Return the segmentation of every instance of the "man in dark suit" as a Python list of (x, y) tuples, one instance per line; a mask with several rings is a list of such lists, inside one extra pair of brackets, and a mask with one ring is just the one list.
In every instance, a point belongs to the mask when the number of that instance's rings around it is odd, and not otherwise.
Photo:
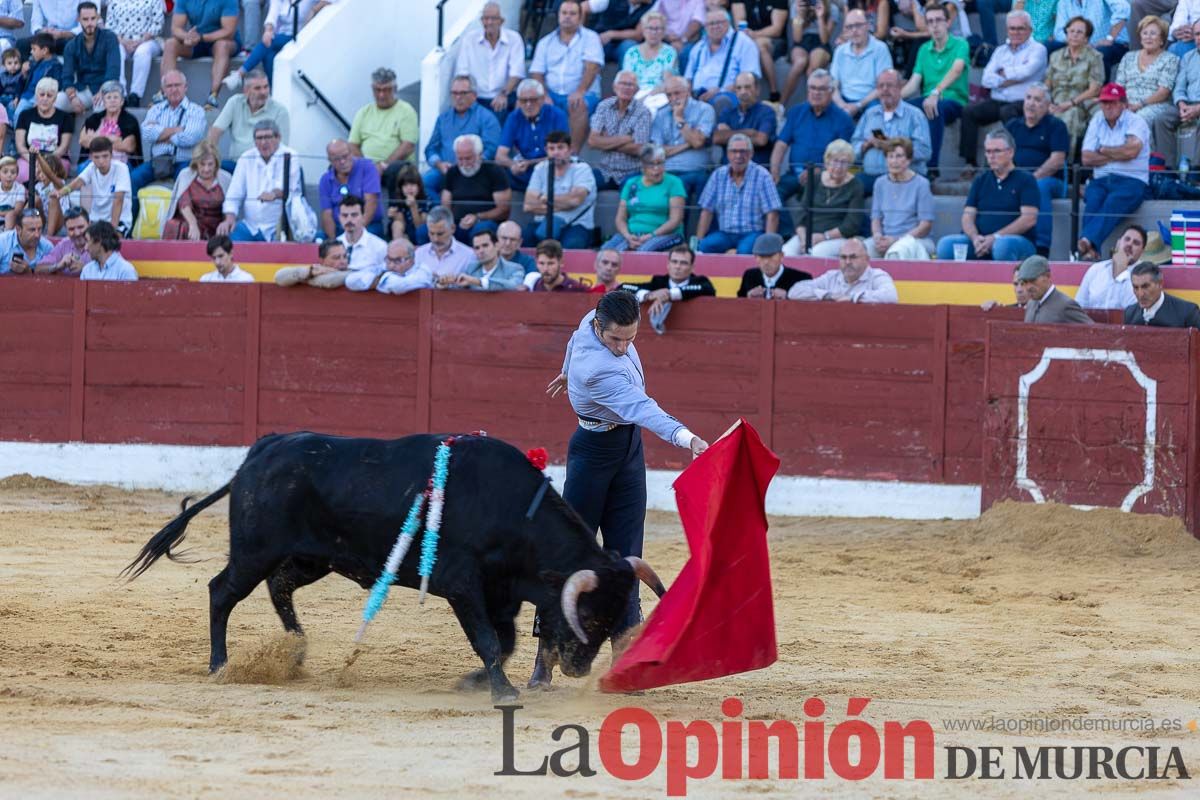
[(778, 233), (764, 233), (757, 238), (752, 250), (757, 266), (745, 270), (737, 293), (738, 297), (777, 299), (786, 299), (788, 289), (797, 282), (812, 279), (811, 274), (789, 267), (783, 266), (783, 239)]
[(698, 297), (715, 297), (716, 291), (708, 277), (693, 274), (695, 254), (687, 244), (680, 244), (668, 250), (668, 274), (653, 276), (650, 281), (642, 283), (623, 283), (622, 288), (636, 293), (640, 302), (652, 302), (651, 312), (654, 313), (662, 304), (674, 301), (685, 301)]
[(1032, 255), (1023, 260), (1018, 268), (1017, 277), (1026, 290), (1028, 298), (1025, 308), (1025, 323), (1064, 323), (1091, 324), (1092, 320), (1075, 301), (1055, 287), (1051, 278), (1048, 259), (1039, 255)]
[(1131, 269), (1131, 281), (1137, 302), (1126, 307), (1124, 311), (1124, 324), (1133, 325), (1200, 329), (1200, 308), (1195, 304), (1167, 294), (1163, 290), (1162, 273), (1158, 266), (1144, 260)]

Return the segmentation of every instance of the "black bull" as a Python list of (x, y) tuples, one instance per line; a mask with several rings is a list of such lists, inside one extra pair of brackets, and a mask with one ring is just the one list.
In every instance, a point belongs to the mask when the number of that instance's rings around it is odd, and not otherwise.
[[(622, 559), (598, 545), (592, 532), (551, 486), (530, 520), (525, 516), (544, 478), (519, 450), (497, 439), (464, 435), (453, 442), (436, 564), (430, 579), (430, 593), (446, 598), (484, 667), (494, 698), (517, 696), (502, 667), (516, 645), (515, 619), (522, 601), (533, 603), (539, 612), (539, 649), (550, 668), (557, 664), (570, 677), (587, 674), (602, 642), (614, 632), (638, 577), (661, 595), (664, 588), (641, 559)], [(228, 565), (210, 581), (210, 671), (220, 668), (227, 660), (226, 633), (230, 611), (266, 579), (271, 599), (286, 631), (302, 633), (292, 602), (293, 591), (335, 572), (369, 589), (379, 575), (416, 494), (426, 489), (440, 435), (415, 435), (395, 440), (344, 438), (304, 432), (267, 436), (256, 442), (230, 482), (184, 511), (148, 541), (125, 572), (134, 579), (164, 555), (179, 561), (172, 548), (183, 541), (189, 520), (228, 493), (230, 546)], [(418, 587), (419, 535), (398, 569), (397, 584)]]

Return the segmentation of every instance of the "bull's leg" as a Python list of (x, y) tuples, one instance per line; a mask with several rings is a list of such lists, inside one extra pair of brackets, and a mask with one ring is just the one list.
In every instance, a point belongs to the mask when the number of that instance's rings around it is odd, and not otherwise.
[(209, 582), (210, 600), (210, 672), (215, 672), (227, 662), (226, 640), (228, 620), (233, 608), (250, 594), (271, 570), (256, 574), (251, 574), (234, 570), (232, 561)]
[(542, 644), (539, 638), (538, 651), (535, 660), (533, 672), (527, 684), (527, 688), (532, 689), (547, 689), (551, 686), (553, 671), (553, 667), (547, 662), (550, 660), (544, 657)]
[(490, 683), (492, 699), (496, 701), (514, 699), (519, 696), (519, 692), (513, 687), (503, 671), (503, 659), (500, 638), (495, 627), (489, 618), (482, 596), (476, 593), (447, 598), (473, 648), (482, 661)]
[[(515, 617), (519, 613), (520, 601), (514, 604), (504, 603), (502, 608), (497, 608), (489, 601), (489, 618), (496, 632), (501, 652), (501, 666), (505, 664), (515, 649), (516, 639), (516, 630)], [(466, 674), (459, 682), (457, 688), (463, 691), (478, 691), (490, 686), (490, 677), (487, 670), (482, 668)]]
[(293, 603), (293, 592), (297, 589), (320, 580), (331, 572), (328, 566), (314, 561), (299, 559), (293, 557), (284, 561), (268, 578), (268, 587), (271, 600), (286, 631), (303, 636), (303, 631), (296, 615)]

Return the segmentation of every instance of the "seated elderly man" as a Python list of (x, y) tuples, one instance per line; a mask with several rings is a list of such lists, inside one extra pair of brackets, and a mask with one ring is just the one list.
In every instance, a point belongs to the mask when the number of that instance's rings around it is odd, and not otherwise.
[(523, 233), (519, 224), (511, 219), (500, 224), (497, 231), (500, 256), (506, 260), (517, 264), (522, 267), (526, 275), (537, 272), (535, 261), (531, 256), (520, 251), (523, 241)]
[(749, 137), (754, 145), (754, 162), (769, 167), (778, 123), (774, 109), (759, 100), (758, 78), (750, 73), (743, 73), (735, 79), (734, 88), (738, 103), (720, 115), (713, 136), (713, 144), (724, 147), (733, 134), (739, 133)]
[(547, 91), (547, 104), (552, 103), (568, 116), (572, 152), (578, 152), (586, 141), (589, 117), (600, 101), (600, 71), (604, 63), (604, 53), (598, 34), (582, 25), (582, 10), (580, 0), (561, 0), (558, 7), (558, 27), (538, 42), (529, 67), (530, 77), (544, 84)]
[(590, 292), (595, 293), (603, 293), (619, 289), (621, 285), (619, 278), (622, 262), (621, 252), (609, 248), (602, 248), (597, 253), (594, 265), (595, 280)]
[(475, 234), (484, 230), (496, 231), (499, 224), (509, 218), (512, 193), (505, 170), (494, 163), (484, 161), (482, 156), (484, 145), (480, 137), (474, 134), (464, 134), (454, 141), (455, 165), (446, 173), (441, 196), (441, 205), (452, 210), (456, 221), (456, 238), (465, 244), (472, 240)]
[(216, 233), (229, 235), (234, 241), (274, 241), (284, 205), (284, 155), (290, 155), (289, 184), (291, 192), (302, 193), (299, 159), (293, 149), (280, 145), (280, 130), (273, 120), (265, 119), (255, 124), (254, 138), (255, 148), (246, 152), (238, 159), (223, 206), (225, 217), (216, 229)]
[(1035, 227), (1038, 215), (1039, 197), (1037, 182), (1029, 172), (1016, 169), (1013, 161), (1015, 148), (1011, 135), (1004, 128), (989, 132), (985, 140), (985, 152), (990, 169), (977, 176), (971, 184), (962, 215), (962, 233), (942, 237), (938, 242), (937, 255), (940, 260), (955, 259), (955, 247), (966, 246), (966, 257), (973, 260), (990, 258), (999, 261), (1018, 261), (1035, 253)]
[[(1178, 71), (1172, 97), (1173, 105), (1154, 117), (1152, 133), (1155, 146), (1163, 155), (1168, 169), (1178, 166), (1183, 171), (1188, 171), (1193, 164), (1200, 165), (1200, 152), (1197, 148), (1197, 143), (1200, 139), (1200, 50), (1193, 48), (1183, 56)], [(1200, 19), (1194, 23), (1195, 40), (1200, 42)]]
[(369, 159), (354, 157), (348, 143), (337, 138), (327, 145), (326, 152), (330, 167), (320, 178), (318, 186), (321, 228), (325, 238), (335, 238), (341, 231), (336, 211), (343, 198), (351, 195), (362, 198), (364, 205), (364, 217), (368, 222), (367, 229), (379, 237), (383, 235), (380, 176), (375, 166)]
[(500, 256), (497, 235), (492, 230), (482, 230), (473, 235), (472, 245), (476, 258), (465, 271), (456, 275), (443, 275), (437, 281), (438, 288), (455, 288), (484, 291), (524, 290), (525, 273), (520, 265), (505, 260)]
[[(715, 170), (706, 185), (699, 201), (701, 211), (696, 231), (701, 253), (722, 253), (735, 248), (739, 254), (750, 254), (756, 239), (763, 232), (778, 232), (781, 204), (778, 193), (768, 170), (752, 161), (753, 145), (748, 136), (736, 134), (730, 138), (726, 151), (729, 164)], [(717, 225), (716, 230), (710, 231), (715, 218)]]
[(400, 238), (389, 243), (385, 259), (385, 270), (376, 273), (360, 272), (351, 273), (345, 277), (345, 287), (352, 291), (367, 291), (374, 290), (384, 294), (402, 295), (412, 291), (434, 288), (434, 277), (427, 267), (415, 263), (415, 252), (412, 243), (406, 239)]
[[(596, 226), (594, 214), (597, 191), (592, 168), (571, 156), (570, 137), (565, 131), (552, 131), (547, 135), (546, 146), (548, 159), (535, 167), (524, 197), (524, 212), (533, 215), (533, 219), (524, 229), (525, 246), (534, 246), (543, 239), (555, 237), (566, 249), (586, 249), (592, 246)], [(548, 204), (548, 187), (551, 168), (553, 172), (554, 197), (552, 210)], [(548, 230), (548, 215), (553, 215), (554, 223), (553, 236)]]
[(1200, 306), (1163, 292), (1163, 276), (1158, 266), (1150, 262), (1141, 262), (1132, 268), (1132, 284), (1137, 301), (1124, 308), (1124, 324), (1163, 327), (1200, 329)]
[(590, 121), (591, 130), (587, 142), (589, 147), (601, 152), (596, 171), (598, 188), (620, 190), (626, 180), (639, 171), (641, 150), (650, 139), (652, 116), (648, 108), (634, 96), (638, 93), (638, 80), (632, 71), (617, 72), (613, 85), (614, 96), (604, 100), (599, 104)]
[(864, 167), (858, 179), (863, 182), (867, 194), (871, 193), (877, 179), (887, 173), (885, 146), (890, 139), (905, 138), (912, 142), (913, 153), (911, 167), (917, 174), (926, 175), (928, 161), (932, 153), (928, 120), (923, 111), (901, 100), (902, 81), (898, 73), (891, 68), (880, 73), (876, 81), (876, 92), (879, 102), (864, 110), (850, 142)]
[(870, 34), (866, 14), (861, 9), (853, 9), (846, 14), (843, 30), (847, 40), (835, 49), (830, 69), (835, 86), (833, 100), (838, 106), (852, 117), (856, 117), (877, 98), (875, 89), (876, 79), (882, 72), (893, 68), (892, 56), (887, 46)]
[(722, 8), (710, 8), (705, 15), (705, 36), (691, 49), (687, 64), (682, 74), (689, 82), (696, 98), (712, 105), (718, 115), (734, 105), (738, 101), (732, 87), (736, 76), (745, 72), (761, 77), (762, 73), (757, 46), (749, 36), (732, 28), (729, 17)]
[(1129, 110), (1124, 87), (1111, 82), (1102, 87), (1099, 97), (1101, 112), (1092, 118), (1085, 134), (1082, 147), (1082, 164), (1095, 170), (1085, 189), (1083, 223), (1077, 250), (1081, 259), (1095, 261), (1100, 259), (1099, 248), (1124, 217), (1136, 212), (1149, 193), (1149, 167), (1150, 133), (1148, 125), (1142, 117)]
[(1052, 200), (1066, 196), (1065, 172), (1064, 167), (1070, 144), (1070, 134), (1064, 122), (1050, 112), (1050, 93), (1043, 84), (1035, 84), (1027, 90), (1023, 103), (1024, 117), (1009, 120), (1005, 127), (1013, 137), (1016, 146), (1014, 162), (1017, 169), (1031, 171), (1038, 184), (1039, 194), (1039, 216), (1036, 228), (1036, 247), (1041, 255), (1049, 255), (1054, 224)]
[(245, 77), (242, 93), (231, 96), (207, 133), (207, 139), (216, 146), (225, 132), (229, 132), (230, 144), (227, 153), (229, 157), (222, 162), (222, 168), (232, 172), (239, 157), (254, 146), (253, 136), (254, 124), (263, 119), (272, 119), (281, 131), (282, 144), (287, 144), (290, 133), (290, 118), (287, 107), (270, 97), (270, 85), (266, 73), (259, 69), (253, 69)]
[(783, 238), (776, 233), (763, 233), (755, 242), (753, 249), (756, 266), (749, 268), (743, 273), (737, 296), (743, 298), (786, 299), (788, 291), (798, 282), (812, 279), (812, 274), (783, 265)]
[(669, 103), (657, 111), (652, 122), (650, 142), (663, 146), (666, 157), (665, 168), (680, 179), (687, 190), (689, 201), (693, 201), (704, 187), (708, 179), (711, 162), (709, 142), (715, 127), (715, 112), (711, 105), (690, 97), (690, 84), (684, 79), (677, 76), (669, 76), (664, 81), (664, 90)]
[(555, 106), (544, 102), (546, 88), (538, 81), (531, 78), (521, 81), (516, 90), (519, 113), (509, 115), (502, 130), (500, 141), (496, 151), (496, 163), (507, 170), (511, 186), (520, 192), (528, 185), (530, 170), (545, 157), (545, 137), (551, 130), (568, 130), (568, 116)]
[(425, 161), (430, 167), (423, 176), (427, 196), (437, 197), (444, 185), (444, 177), (452, 167), (456, 159), (454, 147), (459, 137), (470, 134), (478, 137), (482, 142), (482, 158), (488, 162), (494, 159), (500, 138), (500, 125), (494, 113), (476, 102), (476, 84), (474, 78), (468, 75), (458, 75), (451, 81), (450, 92), (451, 107), (438, 116), (432, 133), (424, 151)]
[(846, 241), (839, 255), (839, 269), (827, 271), (813, 280), (796, 282), (788, 291), (787, 298), (794, 300), (848, 302), (859, 303), (898, 303), (898, 296), (892, 277), (883, 270), (870, 266), (866, 247), (861, 238), (855, 237)]
[(502, 124), (508, 115), (518, 82), (526, 76), (524, 43), (519, 33), (504, 26), (504, 18), (498, 2), (487, 2), (482, 9), (480, 30), (466, 35), (461, 39), (454, 71), (454, 75), (472, 75), (477, 82), (479, 95), (478, 102), (497, 114)]
[(429, 211), (426, 218), (426, 226), (430, 242), (418, 247), (415, 253), (416, 263), (428, 269), (435, 279), (447, 275), (455, 275), (466, 270), (474, 258), (473, 249), (455, 238), (455, 221), (451, 210), (443, 206), (437, 206)]

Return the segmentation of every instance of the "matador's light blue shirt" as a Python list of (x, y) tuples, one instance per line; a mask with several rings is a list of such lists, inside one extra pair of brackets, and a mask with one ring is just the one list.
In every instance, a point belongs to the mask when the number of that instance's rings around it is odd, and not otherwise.
[(689, 447), (691, 435), (681, 446), (676, 438), (687, 428), (663, 409), (646, 394), (644, 373), (635, 346), (631, 343), (625, 356), (616, 356), (604, 345), (596, 334), (592, 322), (596, 314), (594, 310), (586, 314), (568, 343), (562, 371), (567, 377), (568, 397), (577, 415), (584, 418), (618, 424), (635, 424), (650, 430), (663, 439), (679, 446)]

